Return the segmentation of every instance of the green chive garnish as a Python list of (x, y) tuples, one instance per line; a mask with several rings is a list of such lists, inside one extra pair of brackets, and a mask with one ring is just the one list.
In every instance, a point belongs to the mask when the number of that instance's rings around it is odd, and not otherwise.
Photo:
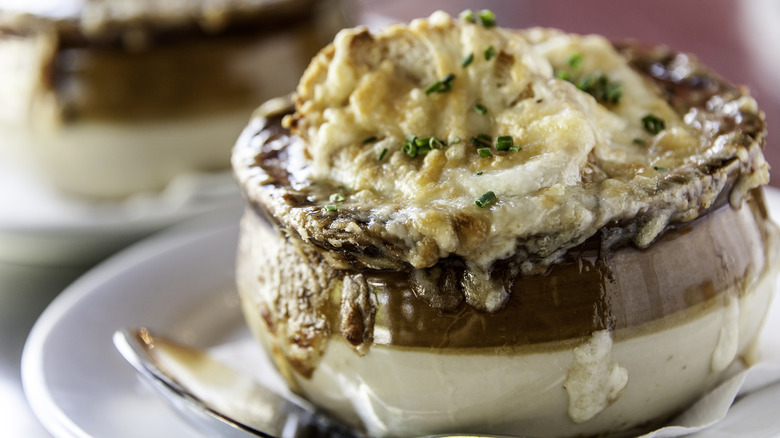
[(555, 72), (555, 76), (560, 79), (572, 82), (571, 74), (569, 72), (562, 70)]
[(477, 176), (481, 176), (483, 173), (483, 171), (477, 171), (476, 174)]
[(470, 54), (463, 58), (462, 63), (461, 61), (461, 66), (464, 68), (471, 64), (473, 62), (474, 58), (474, 54), (472, 53), (470, 53)]
[(645, 130), (651, 134), (655, 135), (664, 130), (665, 128), (665, 123), (663, 120), (652, 114), (648, 114), (642, 118), (642, 122)]
[(473, 136), (469, 138), (469, 140), (473, 146), (478, 147), (489, 147), (492, 140), (492, 137), (486, 134), (478, 134), (477, 136)]
[(622, 84), (614, 81), (610, 81), (609, 77), (602, 73), (594, 75), (584, 75), (576, 84), (579, 89), (592, 95), (598, 102), (605, 103), (618, 104), (622, 96)]
[(634, 138), (632, 142), (637, 145), (642, 146), (646, 145), (646, 141), (640, 138)]
[(338, 209), (339, 208), (335, 205), (325, 205), (324, 207), (326, 211), (333, 212), (337, 211)]
[(496, 150), (502, 151), (509, 150), (513, 145), (513, 136), (498, 136), (495, 141)]
[(452, 135), (454, 136), (450, 136), (449, 141), (450, 144), (457, 144), (461, 142), (461, 138), (458, 136)]
[(416, 157), (417, 155), (416, 137), (413, 135), (409, 135), (402, 145), (402, 151), (411, 157)]
[(345, 195), (344, 195), (340, 193), (335, 193), (330, 196), (329, 200), (333, 203), (340, 203), (345, 201), (346, 199)]
[(492, 59), (496, 54), (496, 49), (492, 45), (488, 47), (488, 48), (484, 50), (483, 54), (485, 59), (488, 60)]
[(487, 28), (496, 26), (496, 19), (495, 14), (491, 11), (486, 9), (482, 9), (484, 10), (479, 11), (478, 16), (483, 26)]
[(485, 208), (486, 207), (497, 199), (493, 191), (488, 191), (475, 200), (476, 205), (481, 208)]
[(615, 82), (611, 82), (607, 87), (605, 91), (604, 99), (607, 103), (611, 103), (616, 104), (619, 102), (622, 97), (622, 84)]
[(480, 157), (485, 158), (493, 157), (491, 151), (489, 147), (482, 147), (484, 148), (479, 148), (477, 151), (480, 156)]
[(380, 152), (378, 156), (378, 160), (381, 161), (386, 155), (388, 151), (388, 149), (387, 148), (383, 148), (381, 152)]
[(377, 138), (376, 136), (372, 136), (363, 140), (362, 143), (365, 144), (373, 142), (377, 140)]
[(474, 107), (475, 112), (476, 112), (481, 115), (485, 115), (487, 113), (487, 109), (484, 105), (480, 104), (476, 104)]
[(569, 58), (567, 62), (568, 62), (569, 67), (573, 69), (574, 70), (578, 70), (582, 67), (583, 59), (584, 59), (582, 54), (580, 53), (573, 53)]
[(516, 152), (522, 149), (520, 145), (514, 145), (509, 148), (509, 151)]
[[(440, 139), (433, 136), (427, 137), (418, 137), (414, 135), (409, 135), (403, 143), (402, 146), (402, 151), (411, 157), (423, 155), (429, 152), (433, 149), (443, 149), (446, 145), (443, 140)], [(380, 160), (383, 155), (380, 155)]]
[(433, 93), (443, 93), (448, 92), (452, 89), (452, 84), (455, 78), (454, 74), (450, 73), (441, 80), (435, 82), (428, 87), (425, 91), (426, 95)]
[(473, 23), (476, 23), (476, 17), (473, 11), (469, 9), (462, 11), (459, 16), (459, 17), (465, 21)]
[[(600, 72), (584, 75), (578, 78), (567, 71), (560, 70), (555, 72), (555, 76), (560, 79), (573, 83), (579, 89), (593, 96), (599, 103), (606, 104), (615, 104), (619, 103), (622, 97), (622, 84), (616, 81), (612, 81), (608, 76)], [(574, 61), (575, 65), (579, 62)]]
[(437, 138), (432, 136), (433, 137), (429, 137), (428, 144), (428, 146), (432, 149), (441, 149), (445, 146), (444, 145), (443, 141)]
[(594, 81), (593, 76), (589, 75), (585, 75), (578, 80), (576, 84), (577, 88), (578, 88), (583, 91), (586, 91), (591, 88), (592, 85)]
[(668, 167), (658, 166), (654, 166), (653, 169), (660, 172), (665, 172), (669, 170), (669, 168)]

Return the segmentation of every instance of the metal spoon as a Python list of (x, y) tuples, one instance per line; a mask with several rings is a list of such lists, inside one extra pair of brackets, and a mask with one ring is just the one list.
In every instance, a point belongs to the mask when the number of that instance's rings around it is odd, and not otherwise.
[[(146, 328), (118, 330), (113, 337), (115, 346), (126, 360), (167, 399), (172, 406), (198, 427), (220, 437), (241, 438), (256, 437), (287, 438), (323, 437), (360, 438), (365, 436), (362, 432), (333, 418), (302, 399), (291, 395), (283, 396), (262, 385), (255, 379), (211, 358), (206, 352), (180, 345), (153, 334)], [(495, 435), (461, 434), (428, 435), (427, 438), (435, 438), (499, 437)]]
[(124, 358), (172, 404), (187, 419), (200, 428), (221, 437), (245, 438), (250, 437), (288, 438), (321, 437), (362, 437), (361, 433), (323, 413), (309, 403), (299, 398), (282, 396), (261, 385), (252, 377), (237, 371), (213, 359), (205, 352), (179, 345), (164, 338), (152, 335), (146, 328), (118, 330), (113, 337), (114, 344)]

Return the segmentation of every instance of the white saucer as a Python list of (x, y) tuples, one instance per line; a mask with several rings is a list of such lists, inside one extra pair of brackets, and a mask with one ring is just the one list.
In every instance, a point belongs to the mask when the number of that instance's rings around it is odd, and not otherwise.
[(161, 193), (141, 193), (122, 201), (93, 201), (67, 197), (35, 178), (35, 174), (22, 164), (13, 166), (0, 155), (0, 228), (0, 261), (45, 266), (90, 266), (131, 243), (162, 229), (186, 220), (226, 210), (240, 211), (242, 204), (240, 192), (230, 172), (189, 174), (177, 176)]
[[(223, 345), (251, 343), (249, 334), (243, 323), (233, 283), (233, 271), (238, 229), (238, 214), (228, 214), (221, 217), (177, 227), (137, 244), (113, 257), (78, 280), (58, 297), (38, 320), (26, 344), (22, 360), (22, 373), (25, 390), (34, 413), (55, 437), (205, 437), (171, 410), (161, 397), (137, 378), (131, 366), (123, 360), (112, 344), (112, 335), (118, 328), (144, 326), (171, 338), (205, 348)], [(740, 399), (722, 423), (695, 436), (711, 438), (732, 438), (748, 436), (780, 437), (780, 417), (776, 414), (780, 401), (780, 384), (775, 384)], [(780, 300), (774, 300), (765, 332), (775, 334), (780, 330)], [(768, 189), (767, 196), (774, 218), (780, 218), (780, 190)], [(268, 364), (259, 350), (250, 349), (243, 363), (250, 366)]]
[(140, 381), (112, 345), (112, 334), (117, 328), (146, 326), (160, 333), (204, 347), (247, 333), (244, 328), (233, 283), (233, 269), (238, 229), (238, 215), (231, 214), (177, 227), (139, 243), (111, 258), (75, 282), (52, 302), (36, 323), (27, 342), (22, 360), (24, 388), (33, 411), (49, 431), (57, 437), (203, 437), (183, 420), (179, 419), (157, 395)]

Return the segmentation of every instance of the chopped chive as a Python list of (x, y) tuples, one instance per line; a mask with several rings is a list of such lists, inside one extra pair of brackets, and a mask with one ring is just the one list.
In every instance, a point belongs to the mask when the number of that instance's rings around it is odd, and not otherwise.
[[(418, 137), (414, 135), (408, 135), (406, 139), (402, 144), (402, 151), (411, 157), (423, 155), (429, 152), (433, 149), (443, 149), (446, 145), (443, 140), (433, 136), (427, 137)], [(384, 157), (383, 153), (380, 157)]]
[(338, 209), (339, 208), (335, 205), (325, 205), (324, 207), (326, 211), (333, 212), (337, 211)]
[(441, 149), (445, 146), (444, 145), (443, 141), (437, 138), (432, 136), (433, 137), (429, 137), (428, 146), (432, 149)]
[(516, 152), (522, 149), (520, 145), (514, 145), (509, 148), (509, 151)]
[(435, 82), (428, 87), (425, 91), (426, 95), (433, 93), (443, 93), (451, 91), (452, 85), (455, 78), (454, 74), (450, 73), (445, 76), (442, 80)]
[(402, 145), (402, 151), (408, 155), (413, 158), (417, 156), (417, 151), (418, 149), (416, 145), (416, 137), (413, 135), (409, 135)]
[(585, 75), (579, 79), (575, 85), (576, 85), (578, 89), (582, 90), (587, 92), (588, 89), (590, 89), (593, 83), (593, 76), (589, 75)]
[(622, 97), (622, 85), (620, 82), (611, 80), (607, 75), (601, 72), (596, 72), (575, 78), (570, 72), (564, 71), (556, 71), (555, 76), (560, 79), (573, 83), (578, 89), (592, 95), (599, 103), (606, 104), (618, 104)]
[(652, 114), (647, 114), (641, 120), (646, 131), (653, 135), (657, 134), (665, 129), (665, 121)]
[(477, 176), (481, 176), (483, 173), (483, 171), (477, 171), (476, 174)]
[(665, 172), (669, 170), (669, 168), (668, 167), (658, 166), (654, 166), (653, 169), (660, 172)]
[(461, 142), (461, 138), (459, 136), (453, 135), (454, 136), (450, 136), (449, 141), (450, 144), (457, 144)]
[(431, 148), (430, 147), (426, 145), (427, 146), (422, 146), (417, 148), (417, 154), (418, 156), (426, 154), (431, 151)]
[(622, 97), (622, 84), (615, 82), (611, 82), (607, 87), (605, 92), (604, 99), (606, 102), (615, 104), (619, 102)]
[(484, 147), (489, 145), (482, 140), (477, 137), (473, 136), (469, 138), (469, 140), (473, 146), (478, 147)]
[(571, 74), (569, 72), (562, 70), (555, 72), (555, 76), (560, 79), (572, 82)]
[(642, 146), (646, 145), (646, 141), (640, 138), (634, 138), (632, 141), (634, 144)]
[(492, 59), (496, 54), (496, 49), (492, 45), (485, 49), (483, 53), (485, 59), (488, 60)]
[(372, 136), (363, 140), (362, 143), (365, 144), (373, 142), (377, 140), (377, 138), (376, 136)]
[(574, 70), (578, 70), (582, 67), (583, 61), (583, 55), (580, 53), (573, 53), (569, 58), (567, 62), (570, 68)]
[(496, 150), (502, 151), (509, 150), (513, 145), (513, 136), (497, 136), (495, 142), (495, 146)]
[(488, 191), (475, 200), (476, 205), (481, 208), (485, 208), (486, 207), (497, 199), (493, 191)]
[(485, 134), (478, 134), (477, 136), (473, 136), (469, 138), (469, 140), (473, 146), (478, 147), (490, 147), (490, 143), (492, 139), (491, 137)]
[(474, 107), (474, 111), (481, 115), (485, 115), (487, 113), (487, 109), (484, 105), (480, 104), (476, 104)]
[(443, 144), (440, 140), (435, 137), (431, 136), (432, 137), (427, 137), (415, 138), (415, 142), (418, 148), (428, 148), (428, 150), (433, 149), (440, 149)]
[(482, 147), (484, 148), (479, 148), (477, 151), (481, 158), (487, 158), (492, 157), (492, 153), (489, 147)]
[(379, 153), (378, 158), (379, 161), (381, 161), (386, 155), (388, 151), (388, 149), (387, 148), (383, 148), (383, 150)]
[(340, 193), (333, 193), (335, 194), (331, 194), (329, 199), (333, 204), (344, 202), (346, 199), (345, 195), (344, 195)]
[(461, 66), (464, 68), (471, 64), (472, 63), (474, 59), (474, 55), (473, 52), (471, 53), (462, 59)]
[(473, 11), (469, 9), (462, 11), (459, 15), (459, 16), (462, 20), (467, 21), (472, 23), (476, 23), (476, 17)]
[(496, 19), (495, 14), (491, 11), (487, 9), (482, 9), (484, 10), (479, 11), (478, 16), (483, 26), (487, 28), (496, 26)]

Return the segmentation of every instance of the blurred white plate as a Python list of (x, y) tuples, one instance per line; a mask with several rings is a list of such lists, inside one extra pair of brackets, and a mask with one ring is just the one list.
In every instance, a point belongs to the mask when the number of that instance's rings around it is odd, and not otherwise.
[(174, 179), (163, 192), (139, 194), (123, 201), (99, 202), (66, 197), (39, 181), (24, 166), (13, 166), (4, 160), (0, 161), (0, 261), (38, 265), (61, 266), (89, 266), (133, 242), (164, 228), (191, 218), (226, 210), (240, 211), (242, 204), (240, 193), (229, 171), (210, 174), (185, 174)]
[[(58, 297), (42, 315), (31, 332), (22, 358), (22, 373), (25, 390), (33, 411), (55, 437), (204, 437), (175, 414), (159, 396), (136, 377), (130, 365), (123, 360), (112, 344), (112, 335), (118, 328), (145, 326), (160, 334), (204, 348), (229, 349), (232, 357), (239, 354), (245, 367), (254, 368), (255, 375), (262, 375), (268, 361), (251, 340), (240, 313), (233, 272), (238, 230), (238, 215), (231, 214), (177, 227), (139, 243), (111, 258), (78, 280)], [(780, 383), (751, 394), (739, 400), (722, 423), (696, 436), (712, 438), (761, 437), (780, 436), (780, 417), (776, 414), (780, 401)], [(780, 331), (780, 300), (775, 300), (764, 332), (773, 335)], [(780, 190), (770, 189), (767, 194), (773, 217), (780, 218)]]

